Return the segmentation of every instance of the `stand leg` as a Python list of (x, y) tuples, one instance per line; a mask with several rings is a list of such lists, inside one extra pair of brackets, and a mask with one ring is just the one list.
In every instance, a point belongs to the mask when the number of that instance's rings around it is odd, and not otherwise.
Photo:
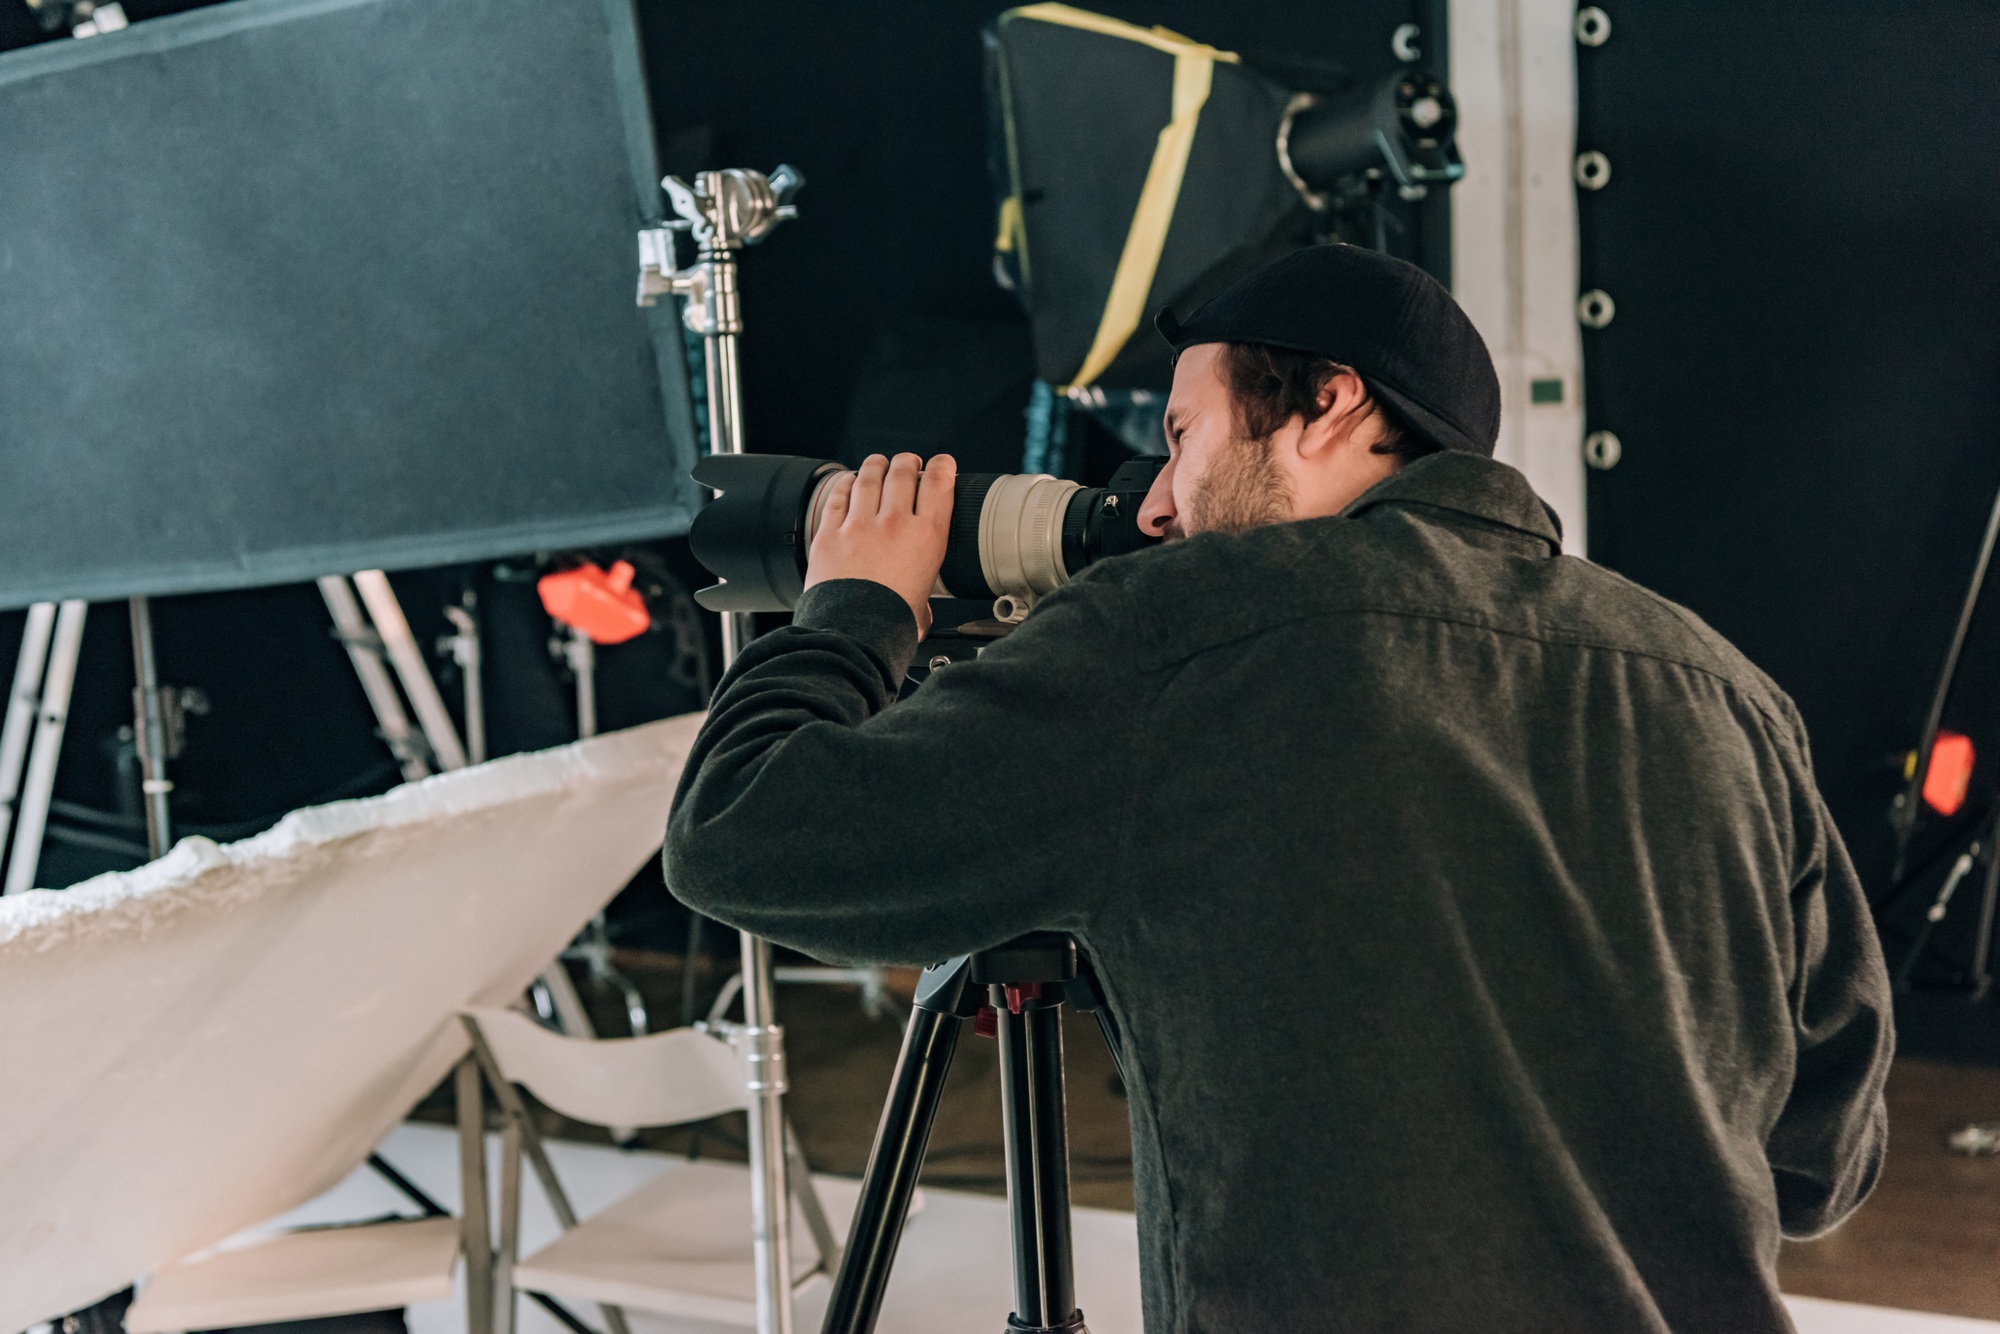
[(7, 703), (4, 724), (0, 724), (0, 852), (4, 852), (16, 801), (21, 791), (21, 781), (41, 693), (41, 682), (56, 619), (56, 603), (46, 602), (32, 605), (27, 614), (13, 681)]
[(589, 739), (597, 736), (594, 642), (581, 630), (570, 626), (564, 649), (564, 656), (575, 680), (578, 739)]
[(150, 857), (157, 859), (165, 854), (172, 842), (170, 796), (173, 786), (166, 769), (169, 747), (167, 724), (161, 701), (149, 597), (133, 596), (128, 601), (136, 686), (135, 732), (138, 738), (143, 777), (142, 784)]
[(793, 1326), (791, 1279), (789, 1163), (787, 1159), (782, 1097), (787, 1089), (781, 1028), (775, 1023), (774, 994), (769, 942), (746, 933), (741, 936), (744, 1018), (743, 1049), (749, 1069), (748, 1152), (752, 1191), (753, 1252), (761, 1334), (789, 1334)]
[(45, 683), (41, 693), (33, 745), (22, 785), (14, 841), (1, 893), (12, 894), (33, 888), (67, 717), (88, 607), (84, 601), (66, 601), (59, 607), (49, 650)]
[(1925, 950), (1937, 926), (1947, 914), (1950, 901), (1961, 883), (1974, 867), (1981, 850), (1981, 842), (1975, 841), (1956, 859), (1931, 907), (1927, 911), (1925, 921), (1892, 978), (1892, 992), (1905, 995), (1909, 992), (1914, 969)]
[(475, 614), (477, 602), (475, 593), (467, 589), (460, 605), (444, 607), (444, 614), (454, 627), (454, 633), (445, 641), (461, 671), (465, 729), (465, 747), (470, 764), (483, 764), (487, 757), (483, 706), (482, 647), (479, 624)]
[[(1972, 970), (1975, 1002), (1983, 1000), (1991, 986), (1990, 961), (1996, 911), (1996, 900), (2000, 900), (2000, 853), (1989, 857), (1983, 889)], [(1989, 832), (1989, 842), (1993, 835)]]
[(383, 649), (395, 669), (439, 767), (448, 771), (467, 767), (468, 760), (449, 713), (442, 700), (386, 574), (378, 569), (356, 572), (351, 578), (372, 620)]
[(1083, 1331), (1082, 1316), (1075, 1303), (1067, 1151), (1060, 999), (1017, 996), (1018, 1013), (1008, 1011), (1007, 987), (993, 987), (993, 1002), (998, 1013), (1010, 1209), (1013, 1227), (1016, 1310), (1007, 1328), (1013, 1331)]
[(405, 781), (416, 781), (429, 775), (430, 769), (382, 657), (379, 638), (369, 629), (348, 579), (344, 576), (321, 577), (317, 582), (336, 627), (336, 634), (347, 651), (376, 719), (382, 737), (401, 767)]
[(864, 1177), (856, 1211), (822, 1328), (822, 1334), (868, 1334), (875, 1326), (946, 1078), (969, 1005), (976, 1008), (978, 991), (969, 984), (970, 959), (962, 958), (925, 970)]

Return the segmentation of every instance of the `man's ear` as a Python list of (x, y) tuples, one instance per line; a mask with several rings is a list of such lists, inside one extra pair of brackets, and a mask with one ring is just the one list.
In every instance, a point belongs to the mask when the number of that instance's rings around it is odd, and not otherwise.
[(1318, 394), (1319, 415), (1305, 426), (1299, 445), (1300, 456), (1309, 457), (1333, 450), (1350, 438), (1367, 418), (1372, 405), (1372, 399), (1359, 376), (1352, 369), (1342, 368), (1327, 379)]

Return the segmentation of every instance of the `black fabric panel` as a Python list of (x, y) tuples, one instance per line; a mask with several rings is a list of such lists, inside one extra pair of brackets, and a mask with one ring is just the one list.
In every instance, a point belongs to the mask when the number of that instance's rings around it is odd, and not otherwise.
[[(1614, 169), (1608, 189), (1580, 192), (1583, 288), (1603, 287), (1618, 303), (1613, 324), (1584, 334), (1589, 426), (1620, 435), (1624, 461), (1590, 481), (1592, 555), (1701, 613), (1797, 699), (1812, 733), (1821, 783), (1865, 874), (1878, 892), (1887, 869), (1887, 803), (1897, 785), (1893, 755), (1914, 744), (2000, 470), (2000, 182), (1975, 166), (1981, 146), (2000, 138), (2000, 9), (1985, 0), (1890, 6), (1858, 0), (1776, 0), (1750, 9), (1720, 0), (1617, 6), (1609, 42), (1580, 50), (1580, 148), (1605, 151)], [(2000, 671), (1969, 658), (1964, 699), (1993, 695)], [(2000, 730), (1974, 737), (1991, 754)]]
[(679, 533), (691, 515), (691, 424), (679, 331), (670, 309), (635, 309), (635, 231), (655, 190), (631, 15), (599, 0), (244, 0), (82, 41), (43, 45), (0, 56), (0, 177), (0, 607), (53, 596), (103, 597), (249, 586), (371, 566), (403, 567)]

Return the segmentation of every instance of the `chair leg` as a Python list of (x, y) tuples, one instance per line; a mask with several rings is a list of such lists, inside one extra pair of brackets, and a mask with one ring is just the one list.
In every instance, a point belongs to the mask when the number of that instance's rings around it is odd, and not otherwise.
[(499, 1247), (494, 1268), (495, 1334), (515, 1334), (517, 1299), (513, 1284), (513, 1272), (518, 1253), (521, 1175), (521, 1125), (515, 1117), (502, 1118)]
[[(517, 1127), (522, 1149), (534, 1171), (560, 1227), (566, 1232), (577, 1225), (577, 1217), (548, 1159), (541, 1140), (514, 1085), (506, 1079), (475, 1020), (468, 1015), (460, 1015), (473, 1047), (472, 1059), (492, 1087), (506, 1120)], [(614, 1305), (598, 1303), (611, 1334), (631, 1334), (622, 1309)], [(468, 1334), (489, 1334), (485, 1328), (474, 1328)]]
[(468, 1334), (493, 1334), (493, 1274), (484, 1143), (484, 1104), (479, 1065), (470, 1056), (457, 1065), (455, 1086), (459, 1131), (462, 1205), (460, 1218), (466, 1282)]

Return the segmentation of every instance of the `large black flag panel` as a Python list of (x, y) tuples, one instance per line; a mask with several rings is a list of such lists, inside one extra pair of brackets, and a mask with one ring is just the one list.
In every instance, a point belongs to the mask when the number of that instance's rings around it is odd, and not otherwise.
[[(1749, 9), (1720, 0), (1619, 8), (1608, 41), (1578, 50), (1580, 146), (1605, 154), (1613, 170), (1603, 188), (1579, 192), (1583, 284), (1615, 298), (1616, 320), (1584, 332), (1590, 429), (1616, 433), (1623, 458), (1592, 477), (1590, 524), (1592, 556), (1689, 606), (1732, 639), (1796, 699), (1810, 731), (1821, 784), (1873, 895), (1886, 897), (1895, 878), (1892, 821), (2000, 480), (2000, 189), (1990, 174), (1964, 171), (1967, 148), (2000, 134), (2000, 8), (1981, 0), (1898, 7), (1855, 0), (1779, 0)], [(1991, 598), (1975, 619), (1943, 726), (1972, 737), (1981, 757), (1962, 811), (1922, 813), (1912, 866), (1945, 849), (1930, 881), (1901, 905), (1918, 920), (1963, 840), (2000, 793), (2000, 642)], [(1973, 931), (1978, 893), (1969, 885), (1939, 936)]]
[(636, 230), (658, 218), (659, 191), (637, 39), (626, 0), (238, 0), (86, 40), (39, 45), (0, 58), (0, 609), (46, 598), (161, 594), (275, 583), (364, 567), (406, 567), (679, 534), (692, 516), (694, 433), (684, 346), (672, 307), (636, 308)]

